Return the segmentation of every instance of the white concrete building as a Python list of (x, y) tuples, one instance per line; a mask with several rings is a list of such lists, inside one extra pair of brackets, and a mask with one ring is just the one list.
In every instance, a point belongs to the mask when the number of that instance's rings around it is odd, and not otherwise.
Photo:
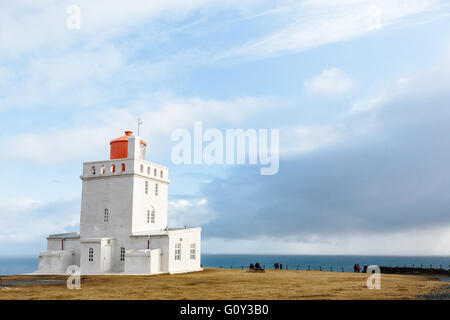
[(65, 273), (69, 265), (79, 265), (83, 274), (115, 273), (138, 274), (179, 273), (201, 270), (200, 254), (201, 246), (201, 228), (167, 228), (168, 192), (168, 168), (145, 160), (146, 143), (130, 131), (126, 131), (124, 136), (111, 141), (110, 160), (83, 163), (81, 216), (80, 223), (80, 232), (48, 235), (47, 251), (40, 253), (38, 273), (57, 274)]

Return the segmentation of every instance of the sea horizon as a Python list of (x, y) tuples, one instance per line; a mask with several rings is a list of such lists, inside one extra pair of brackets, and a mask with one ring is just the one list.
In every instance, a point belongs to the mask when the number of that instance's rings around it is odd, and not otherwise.
[[(201, 262), (203, 267), (230, 268), (239, 268), (243, 269), (247, 268), (249, 264), (258, 262), (265, 268), (272, 269), (276, 262), (283, 264), (284, 269), (303, 270), (318, 270), (340, 272), (352, 272), (354, 264), (359, 264), (362, 268), (363, 264), (370, 265), (387, 266), (430, 267), (450, 269), (450, 255), (380, 255), (334, 254), (240, 254), (203, 253)], [(38, 269), (39, 255), (0, 255), (0, 276), (32, 273)]]

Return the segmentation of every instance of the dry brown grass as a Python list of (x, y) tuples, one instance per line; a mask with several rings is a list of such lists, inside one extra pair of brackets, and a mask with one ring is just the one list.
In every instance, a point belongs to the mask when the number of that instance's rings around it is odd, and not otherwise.
[[(434, 288), (442, 286), (443, 282), (434, 277), (411, 275), (394, 275), (382, 274), (381, 290), (369, 290), (366, 286), (367, 274), (330, 272), (285, 270), (281, 271), (268, 270), (264, 273), (249, 273), (244, 270), (206, 268), (201, 272), (172, 275), (140, 276), (82, 276), (81, 290), (68, 290), (64, 284), (16, 286), (0, 288), (0, 299), (148, 299), (152, 300), (159, 299), (212, 299), (216, 300), (231, 299), (378, 299), (414, 299), (419, 294), (424, 294), (430, 292)], [(22, 276), (0, 277), (4, 280), (57, 279), (66, 279), (66, 277), (50, 276), (31, 276)]]

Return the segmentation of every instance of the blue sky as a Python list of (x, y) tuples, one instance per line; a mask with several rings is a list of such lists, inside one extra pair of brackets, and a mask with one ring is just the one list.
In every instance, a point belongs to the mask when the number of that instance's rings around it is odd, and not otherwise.
[[(140, 1), (18, 1), (0, 4), (0, 175), (0, 254), (35, 254), (44, 249), (46, 234), (78, 230), (81, 187), (81, 162), (108, 159), (110, 140), (123, 134), (126, 129), (136, 130), (138, 115), (144, 120), (141, 136), (149, 143), (148, 160), (170, 167), (169, 210), (172, 225), (203, 225), (203, 252), (221, 253), (450, 254), (449, 143), (445, 140), (449, 132), (450, 39), (446, 34), (450, 24), (450, 6), (446, 1), (430, 0), (386, 1), (327, 0), (281, 1), (153, 1), (146, 4)], [(248, 165), (235, 166), (175, 165), (171, 163), (171, 133), (179, 127), (191, 130), (196, 119), (203, 121), (205, 128), (257, 128), (280, 129), (280, 172), (274, 176), (259, 176), (259, 167)], [(71, 3), (80, 7), (82, 28), (70, 31), (66, 26), (67, 8)]]

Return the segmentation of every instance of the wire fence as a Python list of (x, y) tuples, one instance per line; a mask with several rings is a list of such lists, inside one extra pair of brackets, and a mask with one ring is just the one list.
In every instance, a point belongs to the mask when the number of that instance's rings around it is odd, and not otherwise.
[[(333, 265), (335, 266), (325, 265), (283, 265), (277, 268), (273, 265), (260, 264), (262, 269), (285, 270), (312, 271), (344, 272), (355, 272), (354, 267), (345, 266), (341, 266)], [(411, 265), (399, 265), (381, 266), (387, 271), (393, 271), (397, 269), (409, 269), (413, 271), (430, 271), (434, 270), (439, 271), (439, 270), (446, 271), (450, 272), (450, 265), (446, 266), (441, 264), (439, 265), (433, 265), (413, 264)], [(243, 265), (220, 265), (219, 268), (238, 269), (249, 269), (250, 265), (245, 266)], [(359, 272), (363, 271), (362, 266)]]

